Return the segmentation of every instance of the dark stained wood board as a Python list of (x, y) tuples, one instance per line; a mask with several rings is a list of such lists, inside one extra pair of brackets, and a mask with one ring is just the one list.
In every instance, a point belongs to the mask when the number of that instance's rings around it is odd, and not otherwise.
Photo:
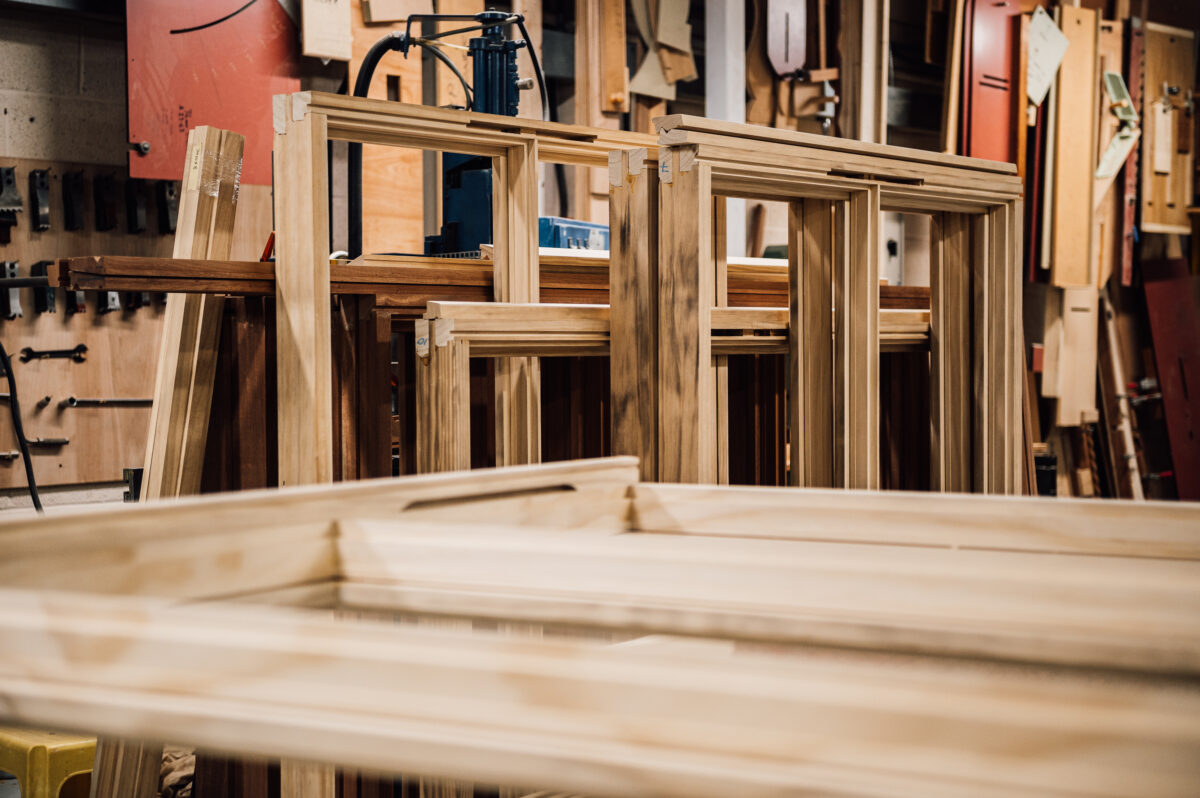
[(1146, 303), (1173, 464), (1179, 499), (1200, 500), (1200, 319), (1186, 260), (1177, 259), (1142, 263)]

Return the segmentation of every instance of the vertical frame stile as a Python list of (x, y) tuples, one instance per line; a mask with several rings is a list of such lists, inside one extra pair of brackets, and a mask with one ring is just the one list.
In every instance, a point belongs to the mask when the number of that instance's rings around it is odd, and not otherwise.
[(970, 218), (961, 214), (936, 213), (932, 216), (930, 278), (931, 300), (930, 335), (930, 401), (932, 440), (931, 463), (931, 489), (937, 491), (963, 492), (971, 490), (970, 341), (970, 295), (969, 290)]
[(844, 383), (844, 488), (875, 489), (879, 484), (879, 404), (878, 385), (879, 363), (878, 319), (879, 301), (879, 260), (881, 212), (879, 185), (871, 185), (864, 190), (852, 192), (848, 203), (849, 255), (847, 267), (840, 271), (844, 281), (836, 314), (838, 321), (837, 333), (844, 343), (838, 349), (845, 354), (845, 366), (839, 375)]
[(805, 309), (801, 299), (807, 298), (801, 286), (804, 273), (802, 234), (804, 219), (804, 205), (802, 200), (791, 200), (788, 205), (788, 306), (789, 310), (787, 384), (785, 393), (787, 426), (790, 431), (788, 485), (803, 486), (808, 483), (805, 452), (809, 449), (811, 432), (807, 425), (805, 398), (808, 394), (804, 364), (809, 342), (805, 335)]
[(1024, 464), (1023, 450), (1025, 418), (1023, 414), (1026, 371), (1021, 331), (1023, 315), (1022, 249), (1024, 239), (1023, 222), (1024, 216), (1023, 201), (1018, 199), (1009, 203), (1007, 235), (1009, 244), (1007, 257), (1003, 264), (1005, 285), (1008, 292), (1005, 338), (1010, 347), (1007, 362), (1010, 370), (1004, 382), (1007, 399), (1009, 426), (1005, 442), (1007, 466), (1004, 494), (1020, 494)]
[[(837, 481), (835, 475), (834, 333), (833, 305), (835, 253), (846, 249), (835, 245), (834, 209), (831, 201), (805, 198), (802, 202), (803, 207), (798, 248), (802, 260), (798, 286), (802, 311), (799, 327), (803, 344), (798, 351), (803, 377), (804, 450), (801, 454), (805, 476), (803, 485), (810, 487), (833, 487)], [(793, 283), (789, 288), (789, 296), (797, 286)]]
[(660, 481), (713, 484), (716, 480), (715, 377), (711, 354), (711, 311), (713, 306), (715, 281), (711, 239), (712, 200), (711, 165), (697, 160), (694, 147), (660, 148), (660, 285), (659, 308), (660, 349), (659, 392), (660, 426), (659, 445)]
[(843, 377), (848, 359), (848, 344), (838, 315), (844, 308), (843, 294), (850, 267), (851, 250), (850, 245), (851, 234), (849, 205), (847, 201), (832, 202), (831, 283), (831, 299), (832, 305), (830, 330), (832, 354), (831, 374), (832, 384), (832, 430), (833, 444), (832, 467), (832, 487), (844, 487), (846, 466), (847, 415), (845, 411), (847, 382)]
[(637, 148), (610, 152), (610, 364), (612, 453), (639, 456), (642, 480), (655, 481), (658, 477), (658, 258), (658, 177), (647, 163), (647, 149)]
[[(497, 302), (537, 302), (539, 296), (537, 171), (537, 146), (535, 138), (528, 138), (520, 145), (506, 148), (504, 156), (493, 157), (493, 190), (494, 297)], [(497, 466), (536, 463), (541, 459), (540, 426), (540, 370), (537, 358), (501, 358), (495, 365), (496, 461)]]
[[(729, 367), (728, 356), (714, 356), (714, 398), (716, 419), (717, 483), (729, 485)], [(723, 196), (714, 196), (712, 219), (713, 230), (714, 300), (714, 307), (728, 307), (727, 218), (727, 199)]]
[(992, 211), (969, 217), (971, 246), (970, 251), (969, 276), (971, 316), (969, 320), (971, 355), (971, 384), (972, 422), (971, 431), (972, 481), (968, 488), (974, 492), (990, 492), (995, 470), (994, 436), (997, 421), (996, 400), (1004, 398), (993, 385), (996, 335), (993, 326), (998, 298), (992, 280), (996, 271), (993, 267), (997, 250)]
[(275, 136), (274, 156), (276, 228), (293, 232), (278, 237), (276, 247), (276, 297), (279, 477), (280, 487), (330, 482), (333, 476), (331, 341), (326, 125), (326, 116), (298, 106), (295, 97), (288, 97), (283, 132)]
[(430, 473), (434, 471), (432, 459), (434, 443), (433, 436), (434, 423), (432, 393), (433, 372), (431, 334), (431, 322), (426, 319), (419, 319), (414, 322), (415, 378), (415, 464), (417, 473)]

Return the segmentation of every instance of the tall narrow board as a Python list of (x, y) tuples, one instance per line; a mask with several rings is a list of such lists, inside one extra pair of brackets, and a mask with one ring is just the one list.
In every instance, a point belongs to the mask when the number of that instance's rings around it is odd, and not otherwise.
[(1065, 6), (1061, 8), (1061, 28), (1068, 41), (1068, 47), (1058, 73), (1054, 114), (1053, 197), (1051, 201), (1051, 225), (1052, 235), (1050, 265), (1052, 284), (1062, 287), (1095, 285), (1091, 272), (1092, 232), (1091, 216), (1093, 175), (1095, 162), (1094, 142), (1095, 108), (1098, 81), (1095, 73), (1097, 58), (1097, 13), (1090, 9)]
[[(1195, 32), (1147, 22), (1144, 26), (1144, 50), (1143, 117), (1146, 121), (1142, 142), (1141, 230), (1145, 232), (1189, 235), (1191, 231), (1187, 210), (1192, 198), (1194, 142), (1180, 140), (1180, 120), (1186, 95), (1195, 85)], [(1170, 100), (1171, 111), (1163, 115), (1155, 111)], [(1175, 96), (1164, 95), (1164, 86), (1179, 89)], [(1156, 166), (1157, 162), (1169, 163), (1169, 169), (1165, 173)], [(1157, 151), (1161, 146), (1171, 147), (1168, 155)]]

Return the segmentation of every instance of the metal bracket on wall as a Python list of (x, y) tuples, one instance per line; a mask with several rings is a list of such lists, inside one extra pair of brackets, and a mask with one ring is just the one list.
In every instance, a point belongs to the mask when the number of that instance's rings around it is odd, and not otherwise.
[(0, 167), (0, 243), (5, 244), (9, 243), (11, 227), (16, 224), (16, 214), (23, 210), (23, 201), (16, 186), (15, 167)]
[[(45, 287), (34, 287), (33, 292), (34, 309), (36, 313), (56, 313), (56, 294), (53, 284)], [(47, 260), (42, 260), (33, 264), (30, 268), (30, 277), (48, 277), (48, 269), (54, 262)]]
[(29, 172), (29, 180), (31, 215), (31, 223), (34, 231), (43, 232), (50, 229), (49, 186), (49, 169), (34, 169)]
[(68, 172), (63, 176), (62, 185), (64, 220), (64, 228), (69, 231), (83, 230), (84, 222), (84, 209), (85, 205), (84, 192), (85, 177), (83, 171)]
[[(0, 316), (8, 320), (14, 320), (23, 316), (20, 304), (20, 289), (15, 287), (7, 287), (0, 291)], [(18, 261), (3, 261), (3, 277), (6, 279), (18, 278), (19, 265)]]

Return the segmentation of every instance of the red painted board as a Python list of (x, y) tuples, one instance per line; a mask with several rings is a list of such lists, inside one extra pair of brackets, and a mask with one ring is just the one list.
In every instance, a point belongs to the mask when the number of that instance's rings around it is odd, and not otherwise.
[(1018, 88), (1017, 71), (1017, 28), (1012, 17), (1021, 13), (1021, 5), (1015, 2), (998, 3), (993, 0), (970, 0), (968, 7), (969, 28), (967, 42), (968, 50), (965, 68), (967, 98), (964, 105), (966, 133), (963, 154), (992, 160), (1016, 162), (1016, 124), (1013, 94)]
[(1200, 501), (1200, 319), (1186, 259), (1173, 259), (1141, 263), (1145, 294), (1158, 378), (1163, 398), (1163, 406), (1179, 499)]
[[(130, 175), (135, 178), (181, 180), (189, 128), (208, 124), (242, 134), (246, 140), (242, 179), (243, 183), (268, 186), (271, 182), (272, 96), (300, 90), (299, 33), (277, 0), (210, 0), (127, 0), (127, 70), (130, 143), (148, 142), (151, 150), (145, 155), (130, 151)], [(198, 30), (171, 33), (213, 22), (233, 13), (228, 19)]]

